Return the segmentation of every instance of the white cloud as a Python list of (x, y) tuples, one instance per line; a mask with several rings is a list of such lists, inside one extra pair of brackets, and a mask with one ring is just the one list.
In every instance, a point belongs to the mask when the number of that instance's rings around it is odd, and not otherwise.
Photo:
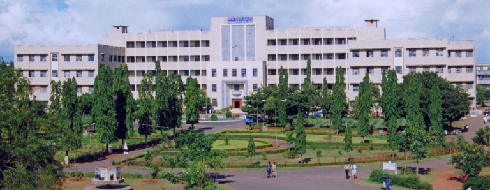
[(455, 36), (455, 39), (472, 39), (477, 40), (476, 54), (478, 62), (490, 62), (490, 41), (489, 37), (490, 25), (490, 14), (487, 13), (490, 1), (482, 0), (473, 1), (461, 0), (456, 1), (434, 0), (429, 1), (425, 0), (374, 1), (354, 0), (349, 1), (335, 0), (308, 0), (304, 1), (282, 0), (263, 1), (259, 0), (239, 1), (217, 0), (168, 0), (164, 1), (154, 0), (123, 1), (117, 0), (65, 0), (66, 8), (58, 10), (59, 2), (54, 0), (0, 0), (0, 56), (12, 57), (14, 44), (90, 44), (102, 42), (102, 34), (112, 32), (112, 25), (130, 25), (129, 32), (141, 32), (149, 30), (176, 29), (200, 29), (209, 30), (210, 16), (244, 15), (269, 15), (275, 19), (275, 29), (286, 29), (294, 27), (313, 26), (337, 26), (364, 27), (364, 19), (380, 19), (378, 27), (385, 27), (387, 31), (387, 38), (405, 38), (448, 37)]

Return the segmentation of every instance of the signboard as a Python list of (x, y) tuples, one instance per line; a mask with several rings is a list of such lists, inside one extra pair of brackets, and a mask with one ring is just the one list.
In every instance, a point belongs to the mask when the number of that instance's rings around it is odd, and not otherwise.
[(383, 163), (383, 170), (394, 170), (396, 175), (397, 173), (397, 164), (395, 163), (391, 163), (391, 161), (387, 163)]
[(253, 23), (253, 17), (229, 17), (227, 18), (228, 24), (247, 23)]

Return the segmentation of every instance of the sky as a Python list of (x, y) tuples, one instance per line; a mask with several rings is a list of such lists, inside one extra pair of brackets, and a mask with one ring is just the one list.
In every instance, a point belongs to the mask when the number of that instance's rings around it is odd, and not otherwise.
[(379, 19), (378, 27), (385, 27), (387, 39), (402, 38), (447, 38), (451, 40), (475, 40), (476, 44), (475, 54), (477, 63), (490, 63), (490, 16), (488, 12), (490, 8), (490, 1), (484, 0), (372, 0), (256, 0), (243, 0), (239, 1), (231, 0), (0, 0), (0, 57), (7, 61), (13, 61), (13, 45), (19, 45), (100, 44), (104, 33), (112, 33), (112, 25), (127, 25), (129, 33), (144, 32), (150, 30), (165, 30), (198, 29), (209, 31), (211, 16), (267, 15), (274, 18), (275, 29), (289, 29), (293, 27), (347, 26), (353, 28), (365, 28), (365, 19)]

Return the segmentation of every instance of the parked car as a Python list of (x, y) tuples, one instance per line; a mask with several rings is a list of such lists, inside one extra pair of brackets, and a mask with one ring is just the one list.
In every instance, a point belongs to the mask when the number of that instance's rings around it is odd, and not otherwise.
[[(249, 115), (246, 115), (245, 121), (245, 125), (246, 123), (247, 125), (254, 122), (257, 122), (257, 115), (253, 114)], [(261, 122), (263, 121), (262, 118), (263, 117), (259, 115), (258, 117), (258, 121)]]

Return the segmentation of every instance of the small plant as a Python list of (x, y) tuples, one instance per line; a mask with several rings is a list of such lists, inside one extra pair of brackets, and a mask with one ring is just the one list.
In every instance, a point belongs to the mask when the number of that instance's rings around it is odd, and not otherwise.
[(265, 152), (263, 152), (261, 153), (263, 160), (267, 160), (267, 153)]
[(225, 141), (224, 139), (225, 142), (225, 145), (229, 145), (229, 137), (225, 137)]
[(232, 117), (232, 113), (230, 111), (226, 111), (225, 114), (226, 118), (231, 118)]
[(211, 121), (217, 121), (218, 119), (217, 115), (216, 114), (212, 114), (210, 118)]
[(338, 154), (341, 155), (342, 155), (342, 150), (338, 150)]
[(293, 138), (294, 132), (292, 131), (287, 131), (286, 134), (286, 140), (288, 144), (292, 144), (295, 140), (294, 136)]
[(340, 146), (336, 145), (336, 149), (339, 149), (339, 147)]
[(329, 140), (329, 141), (333, 139), (333, 138), (332, 134), (329, 134), (325, 137), (324, 138), (325, 140)]
[(321, 157), (322, 155), (322, 150), (316, 150), (316, 155), (317, 157)]
[(288, 159), (292, 159), (296, 158), (297, 154), (297, 152), (293, 150), (286, 150), (288, 151), (284, 152), (283, 156)]

